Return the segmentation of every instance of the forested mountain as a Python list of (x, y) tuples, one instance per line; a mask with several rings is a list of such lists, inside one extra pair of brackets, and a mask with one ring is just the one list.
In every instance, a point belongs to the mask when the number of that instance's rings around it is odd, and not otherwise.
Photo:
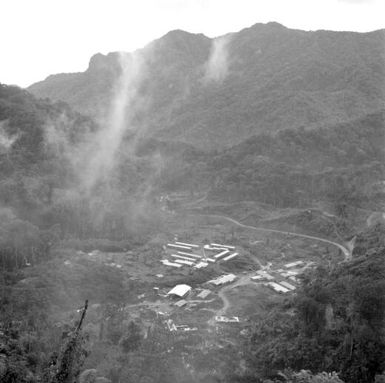
[(209, 168), (216, 181), (212, 188), (212, 194), (226, 199), (263, 201), (278, 206), (306, 206), (313, 200), (327, 200), (361, 206), (376, 206), (384, 197), (378, 181), (383, 178), (385, 153), (383, 144), (385, 137), (384, 123), (385, 117), (383, 112), (365, 116), (354, 121), (316, 130), (289, 129), (273, 134), (265, 133), (255, 136), (232, 148), (216, 154), (209, 163)]
[[(175, 30), (132, 54), (95, 54), (85, 72), (53, 75), (25, 90), (0, 83), (0, 381), (8, 383), (68, 383), (79, 376), (79, 383), (133, 382), (202, 383), (223, 382), (362, 383), (384, 378), (385, 343), (384, 338), (385, 227), (367, 218), (377, 214), (384, 221), (385, 193), (385, 82), (385, 30), (367, 33), (292, 30), (276, 23), (260, 24), (215, 39)], [(168, 305), (182, 324), (182, 312), (195, 312), (161, 300), (175, 283), (191, 283), (197, 291), (217, 273), (237, 272), (237, 288), (261, 267), (274, 271), (277, 265), (285, 269), (292, 256), (307, 262), (295, 282), (295, 292), (281, 296), (260, 285), (261, 307), (245, 311), (241, 321), (221, 327), (214, 318), (226, 312), (225, 289), (213, 288), (203, 308), (197, 310), (192, 326), (211, 326), (207, 332), (181, 331), (181, 339), (166, 326)], [(159, 261), (168, 240), (180, 234), (188, 240), (234, 240), (247, 270), (233, 272), (231, 263), (213, 265), (202, 271), (191, 268), (164, 271)], [(77, 322), (79, 308), (88, 298), (91, 302), (84, 337)], [(248, 234), (249, 227), (258, 223), (261, 233)], [(242, 305), (256, 290), (237, 297)], [(231, 217), (243, 222), (230, 227)], [(344, 260), (334, 249), (345, 249)], [(228, 330), (237, 342), (224, 338)], [(239, 206), (247, 213), (237, 217)], [(67, 375), (60, 380), (61, 368)]]
[[(249, 28), (214, 39), (181, 31), (173, 31), (133, 54), (141, 57), (139, 72), (140, 81), (134, 82), (142, 101), (142, 107), (135, 111), (135, 123), (142, 135), (191, 143), (200, 148), (216, 148), (231, 146), (259, 133), (302, 127), (306, 129), (324, 127), (353, 120), (382, 109), (385, 97), (384, 89), (385, 67), (385, 30), (368, 33), (338, 32), (324, 31), (309, 32), (289, 29), (277, 23), (255, 24)], [(88, 69), (82, 73), (51, 75), (47, 79), (29, 87), (29, 91), (38, 96), (65, 101), (76, 110), (102, 120), (114, 91), (114, 83), (121, 71), (118, 53), (111, 53), (106, 56), (98, 54), (91, 58)]]

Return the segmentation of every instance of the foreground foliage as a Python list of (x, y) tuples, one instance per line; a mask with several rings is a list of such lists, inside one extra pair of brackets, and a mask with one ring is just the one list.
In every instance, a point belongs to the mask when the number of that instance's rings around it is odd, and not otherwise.
[[(385, 309), (385, 250), (379, 238), (377, 245), (367, 250), (364, 255), (356, 256), (350, 263), (342, 263), (331, 269), (319, 268), (303, 277), (303, 287), (287, 306), (276, 310), (264, 321), (257, 325), (250, 346), (251, 357), (250, 362), (263, 375), (275, 374), (278, 370), (289, 367), (295, 370), (306, 369), (314, 371), (338, 371), (344, 381), (353, 383), (374, 382), (375, 376), (385, 369), (385, 335), (384, 331)], [(377, 228), (372, 230), (384, 234), (384, 229)]]

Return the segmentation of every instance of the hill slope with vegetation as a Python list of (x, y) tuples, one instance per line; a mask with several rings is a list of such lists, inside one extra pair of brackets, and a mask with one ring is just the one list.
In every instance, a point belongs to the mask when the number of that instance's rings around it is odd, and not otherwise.
[[(181, 31), (172, 31), (135, 53), (142, 60), (138, 75), (140, 79), (138, 93), (143, 101), (144, 108), (136, 114), (135, 122), (141, 135), (189, 143), (199, 148), (219, 148), (232, 146), (256, 134), (294, 128), (313, 129), (350, 121), (380, 110), (384, 102), (385, 55), (384, 50), (385, 32), (381, 30), (369, 33), (338, 32), (324, 31), (309, 32), (289, 29), (276, 23), (256, 24), (249, 28), (214, 39)], [(114, 92), (115, 83), (121, 71), (118, 53), (111, 53), (106, 56), (98, 54), (92, 58), (88, 69), (84, 73), (62, 74), (54, 75), (27, 88), (36, 96), (65, 101), (76, 110), (102, 120)]]
[(372, 243), (363, 254), (356, 254), (351, 262), (341, 264), (330, 269), (319, 268), (302, 278), (302, 287), (296, 296), (283, 307), (278, 308), (271, 313), (268, 318), (257, 325), (249, 346), (250, 365), (257, 370), (259, 375), (272, 376), (279, 370), (290, 368), (297, 370), (304, 369), (314, 371), (337, 371), (342, 380), (350, 383), (373, 382), (376, 374), (384, 372), (385, 350), (384, 318), (385, 312), (385, 250), (382, 239), (385, 228), (377, 226), (362, 234), (362, 238), (372, 238)]

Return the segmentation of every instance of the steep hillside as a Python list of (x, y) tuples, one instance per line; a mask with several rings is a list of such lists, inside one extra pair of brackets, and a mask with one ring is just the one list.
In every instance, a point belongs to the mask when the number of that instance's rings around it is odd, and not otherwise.
[[(384, 88), (385, 68), (385, 30), (368, 33), (319, 31), (309, 32), (288, 29), (276, 23), (254, 25), (249, 28), (214, 39), (181, 31), (172, 31), (134, 54), (142, 55), (142, 62), (139, 94), (144, 105), (135, 116), (136, 125), (148, 136), (155, 136), (162, 139), (181, 141), (203, 148), (231, 146), (259, 133), (299, 127), (316, 128), (352, 120), (381, 109), (385, 98)], [(118, 53), (111, 53), (106, 56), (99, 54), (92, 56), (88, 70), (83, 73), (57, 74), (28, 88), (35, 95), (68, 102), (74, 109), (103, 120), (110, 104), (116, 80), (121, 72)]]

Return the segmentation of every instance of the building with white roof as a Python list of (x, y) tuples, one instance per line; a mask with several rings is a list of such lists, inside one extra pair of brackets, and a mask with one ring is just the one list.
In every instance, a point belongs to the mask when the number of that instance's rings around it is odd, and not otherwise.
[(252, 280), (262, 280), (265, 278), (261, 275), (259, 275), (251, 277)]
[(282, 293), (286, 293), (290, 291), (288, 288), (284, 287), (281, 285), (277, 283), (273, 282), (267, 282), (266, 285), (270, 287), (277, 292)]
[(163, 265), (172, 267), (179, 268), (183, 266), (180, 264), (171, 262), (167, 260), (161, 260), (161, 261)]
[(266, 272), (267, 271), (262, 270), (258, 270), (257, 273), (257, 274), (261, 275), (264, 279), (269, 280), (273, 280), (274, 278), (274, 277)]
[(234, 317), (217, 316), (215, 316), (215, 320), (218, 322), (222, 322), (229, 323), (234, 322), (238, 323), (239, 321), (239, 317), (234, 316)]
[(215, 247), (224, 248), (231, 249), (229, 250), (233, 250), (236, 248), (233, 246), (231, 246), (214, 243), (211, 243), (211, 246)]
[(195, 262), (196, 260), (195, 258), (191, 258), (191, 257), (184, 256), (177, 254), (171, 254), (171, 258), (172, 257), (179, 259), (183, 259), (188, 261)]
[(175, 262), (175, 263), (184, 264), (190, 266), (191, 266), (195, 263), (190, 261), (180, 259), (176, 259)]
[(181, 284), (177, 285), (171, 290), (166, 294), (169, 295), (175, 295), (181, 297), (181, 298), (187, 295), (191, 290), (191, 286), (184, 284)]
[(179, 251), (178, 250), (177, 254), (184, 255), (191, 257), (198, 258), (202, 258), (202, 256), (197, 254), (190, 253)]
[(294, 262), (286, 264), (285, 265), (286, 268), (290, 268), (302, 265), (305, 263), (302, 261), (297, 261), (295, 262)]
[(175, 240), (175, 244), (188, 247), (193, 248), (198, 248), (201, 246), (194, 244), (187, 243), (176, 241)]
[(170, 243), (166, 245), (168, 246), (166, 247), (179, 250), (187, 251), (191, 251), (193, 249), (190, 247), (181, 245), (173, 244)]
[(220, 276), (219, 278), (212, 280), (211, 280), (207, 282), (210, 283), (217, 285), (217, 286), (223, 284), (231, 282), (235, 280), (236, 278), (237, 277), (233, 274), (228, 274), (226, 275)]
[(228, 254), (229, 252), (230, 251), (226, 249), (222, 251), (214, 256), (215, 260), (216, 259)]
[(180, 307), (181, 307), (185, 306), (188, 302), (186, 300), (182, 299), (183, 300), (180, 300), (174, 303), (176, 304), (173, 305)]
[(281, 281), (280, 284), (285, 287), (289, 289), (290, 290), (295, 290), (296, 288), (296, 287), (289, 283), (285, 281)]
[(227, 256), (222, 260), (226, 261), (230, 261), (229, 260), (234, 258), (238, 256), (238, 253), (233, 253)]
[(201, 262), (197, 263), (194, 267), (194, 268), (198, 269), (207, 267), (208, 265), (208, 263), (206, 262)]

